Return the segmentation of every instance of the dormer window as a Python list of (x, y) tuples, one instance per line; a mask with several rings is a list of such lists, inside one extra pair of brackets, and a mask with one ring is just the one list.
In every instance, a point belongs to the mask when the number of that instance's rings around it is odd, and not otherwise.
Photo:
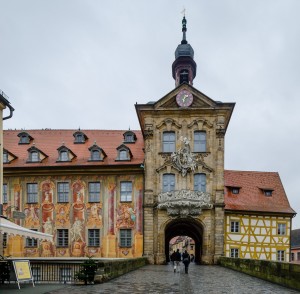
[(3, 163), (9, 163), (9, 159), (8, 154), (5, 150), (3, 153)]
[(124, 143), (135, 143), (137, 138), (136, 137), (135, 133), (131, 131), (128, 131), (123, 134), (124, 139)]
[(45, 158), (48, 156), (42, 152), (37, 148), (34, 146), (33, 146), (27, 150), (28, 152), (28, 158), (27, 163), (40, 162)]
[(232, 187), (231, 190), (232, 194), (239, 194), (239, 192), (240, 188), (234, 187)]
[(118, 154), (116, 161), (127, 161), (131, 160), (132, 154), (130, 150), (127, 146), (123, 145), (122, 145), (117, 148)]
[(4, 164), (8, 164), (12, 161), (18, 157), (16, 156), (8, 151), (9, 150), (3, 149), (3, 162)]
[(89, 148), (90, 153), (90, 157), (89, 161), (103, 161), (104, 157), (106, 157), (106, 155), (104, 151), (97, 145), (96, 146), (96, 141), (95, 144)]
[(101, 159), (100, 151), (98, 150), (92, 150), (91, 153), (91, 160), (96, 161), (102, 160)]
[(129, 159), (128, 156), (128, 152), (125, 150), (120, 150), (119, 155), (119, 159), (121, 160), (125, 160)]
[(33, 141), (33, 139), (29, 134), (25, 132), (22, 132), (18, 134), (19, 139), (20, 137), (19, 144), (29, 144), (32, 139)]
[(56, 150), (58, 150), (58, 158), (57, 162), (67, 162), (71, 161), (75, 156), (76, 158), (76, 156), (71, 150), (64, 146), (62, 146)]
[(78, 131), (73, 134), (73, 135), (75, 139), (74, 144), (84, 144), (88, 138), (87, 137), (83, 132)]
[(62, 161), (68, 161), (69, 159), (68, 155), (68, 151), (64, 150), (60, 152), (59, 156), (59, 160)]
[(264, 190), (265, 197), (266, 196), (272, 196), (272, 192), (274, 191), (271, 190)]
[(33, 151), (31, 152), (30, 153), (30, 161), (33, 162), (37, 162), (41, 159), (39, 159), (39, 153), (37, 151)]

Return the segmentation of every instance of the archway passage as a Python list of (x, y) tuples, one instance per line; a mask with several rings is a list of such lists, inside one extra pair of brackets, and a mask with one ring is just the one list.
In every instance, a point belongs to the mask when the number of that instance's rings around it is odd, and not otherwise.
[(173, 221), (169, 224), (167, 226), (165, 230), (165, 249), (166, 261), (168, 262), (170, 261), (169, 254), (169, 244), (171, 239), (177, 236), (187, 236), (191, 238), (195, 241), (195, 262), (200, 263), (201, 261), (202, 250), (203, 236), (203, 229), (199, 222), (193, 219), (189, 218), (184, 219), (180, 218)]

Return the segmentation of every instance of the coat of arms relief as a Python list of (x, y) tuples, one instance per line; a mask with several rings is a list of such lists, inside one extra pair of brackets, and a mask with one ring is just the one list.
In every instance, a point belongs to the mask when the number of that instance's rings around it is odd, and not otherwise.
[[(160, 193), (158, 196), (158, 209), (166, 209), (169, 216), (179, 216), (198, 215), (202, 213), (202, 209), (211, 209), (213, 206), (211, 202), (211, 195), (206, 192), (183, 189), (184, 190), (178, 190)], [(195, 154), (191, 152), (190, 145), (190, 140), (186, 137), (180, 137), (182, 144), (182, 148), (180, 148), (175, 152), (170, 155), (165, 156), (165, 162), (163, 166), (156, 171), (159, 171), (168, 165), (170, 165), (179, 171), (182, 177), (185, 177), (190, 172), (194, 173), (198, 168), (200, 166), (209, 172), (214, 171), (204, 163), (204, 158), (208, 154)]]

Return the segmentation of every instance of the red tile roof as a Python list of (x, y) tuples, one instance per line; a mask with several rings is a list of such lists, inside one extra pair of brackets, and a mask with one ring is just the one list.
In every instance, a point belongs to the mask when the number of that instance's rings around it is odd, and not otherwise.
[[(291, 208), (279, 176), (278, 172), (267, 172), (245, 171), (241, 171), (225, 170), (224, 176), (225, 178), (225, 210), (244, 211), (270, 212), (283, 213), (295, 213), (295, 211)], [(231, 194), (231, 187), (239, 187), (239, 194)], [(272, 196), (265, 196), (263, 189), (272, 190)]]
[[(4, 144), (4, 149), (18, 157), (9, 164), (4, 164), (4, 168), (15, 167), (32, 167), (41, 166), (45, 167), (52, 166), (76, 166), (80, 165), (87, 166), (128, 165), (132, 165), (141, 164), (144, 159), (144, 154), (143, 150), (144, 146), (144, 142), (141, 131), (133, 131), (137, 138), (135, 143), (129, 143), (125, 144), (130, 150), (133, 156), (132, 155), (131, 161), (115, 161), (118, 155), (117, 148), (125, 141), (123, 135), (127, 130), (80, 130), (80, 132), (84, 133), (88, 138), (84, 144), (74, 144), (74, 139), (73, 134), (79, 130), (58, 130), (46, 129), (44, 130), (4, 130), (3, 138)], [(33, 146), (34, 146), (47, 155), (48, 157), (43, 160), (42, 163), (25, 163), (28, 159), (28, 149)], [(105, 157), (103, 162), (95, 161), (89, 161), (90, 157), (90, 151), (87, 149), (96, 143), (99, 147), (103, 149), (107, 157)], [(62, 146), (63, 144), (77, 156), (70, 162), (56, 162), (58, 159), (58, 148)], [(22, 132), (26, 132), (34, 139), (30, 141), (30, 144), (18, 144), (20, 139), (17, 135)]]

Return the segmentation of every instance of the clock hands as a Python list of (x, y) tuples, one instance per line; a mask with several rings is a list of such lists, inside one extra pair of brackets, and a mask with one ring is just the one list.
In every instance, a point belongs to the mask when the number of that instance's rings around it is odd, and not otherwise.
[(186, 93), (183, 97), (182, 101), (185, 102), (186, 98), (188, 98), (188, 95)]

